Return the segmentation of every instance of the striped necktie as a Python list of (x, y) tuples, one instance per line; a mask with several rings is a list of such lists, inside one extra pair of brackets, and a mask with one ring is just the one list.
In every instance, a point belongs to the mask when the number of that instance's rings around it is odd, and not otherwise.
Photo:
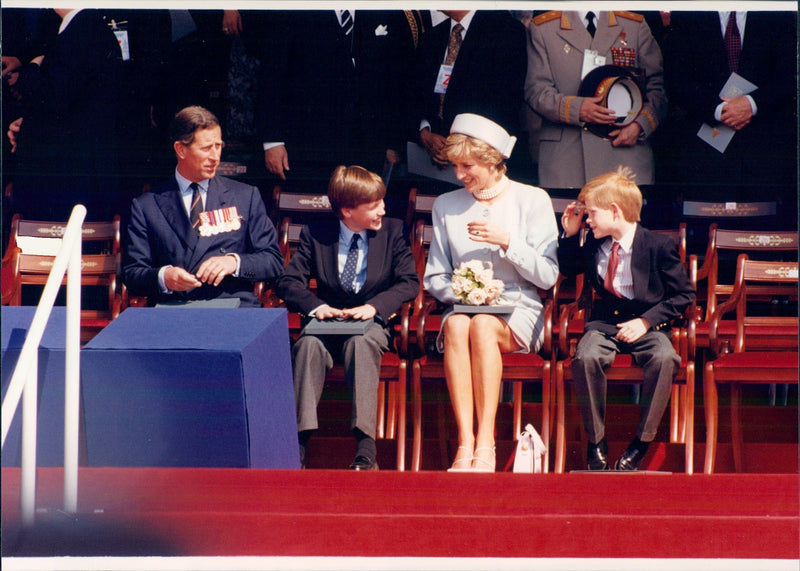
[(200, 214), (203, 210), (203, 205), (199, 185), (193, 182), (189, 185), (193, 192), (191, 201), (190, 214), (189, 218), (192, 229), (198, 230), (198, 226), (200, 221)]

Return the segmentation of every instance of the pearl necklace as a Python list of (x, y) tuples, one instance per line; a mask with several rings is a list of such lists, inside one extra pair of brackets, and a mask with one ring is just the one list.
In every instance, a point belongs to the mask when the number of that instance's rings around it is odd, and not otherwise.
[(478, 200), (490, 200), (500, 195), (509, 185), (509, 179), (504, 175), (497, 184), (487, 189), (484, 189), (473, 192), (473, 196)]

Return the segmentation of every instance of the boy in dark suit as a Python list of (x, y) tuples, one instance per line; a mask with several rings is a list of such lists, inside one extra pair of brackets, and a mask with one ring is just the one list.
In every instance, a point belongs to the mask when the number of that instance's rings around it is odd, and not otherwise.
[(253, 293), (253, 282), (271, 280), (280, 275), (283, 263), (273, 224), (269, 219), (258, 189), (227, 178), (216, 176), (223, 144), (218, 119), (209, 111), (197, 105), (180, 110), (169, 127), (177, 162), (174, 178), (133, 200), (123, 261), (124, 282), (132, 294), (149, 297), (148, 302), (183, 302), (237, 297), (241, 306), (260, 307), (261, 303)]
[[(400, 220), (383, 219), (385, 187), (379, 176), (358, 166), (338, 166), (330, 179), (328, 194), (332, 209), (338, 219), (320, 221), (302, 228), (299, 246), (278, 283), (277, 293), (286, 303), (288, 309), (320, 320), (373, 321), (362, 334), (312, 335), (303, 330), (292, 350), (301, 457), (304, 464), (305, 447), (313, 431), (318, 428), (316, 409), (321, 396), (326, 373), (336, 361), (343, 362), (348, 383), (353, 389), (352, 432), (357, 441), (356, 457), (350, 468), (356, 470), (377, 470), (375, 438), (377, 410), (377, 392), (382, 354), (389, 349), (391, 333), (388, 323), (404, 302), (413, 300), (420, 288), (412, 254)], [(316, 279), (317, 291), (309, 289), (311, 279)]]
[[(631, 354), (635, 363), (643, 368), (642, 413), (636, 436), (615, 465), (616, 470), (637, 470), (657, 430), (670, 396), (672, 381), (681, 362), (670, 342), (670, 322), (681, 315), (695, 297), (685, 269), (679, 258), (676, 244), (668, 237), (652, 233), (639, 225), (642, 197), (640, 190), (630, 177), (630, 169), (623, 169), (595, 177), (582, 188), (577, 202), (568, 206), (562, 216), (563, 233), (559, 241), (558, 259), (562, 274), (569, 276), (584, 272), (586, 283), (594, 288), (597, 297), (570, 366), (588, 441), (587, 460), (589, 470), (605, 470), (609, 468), (605, 435), (606, 368), (619, 352)], [(592, 232), (582, 246), (578, 240), (585, 215)]]

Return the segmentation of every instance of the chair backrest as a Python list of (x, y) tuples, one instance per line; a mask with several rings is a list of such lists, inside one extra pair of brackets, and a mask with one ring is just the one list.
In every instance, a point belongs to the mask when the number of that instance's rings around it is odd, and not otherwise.
[[(785, 258), (789, 261), (796, 260), (798, 252), (798, 234), (794, 231), (770, 230), (758, 231), (719, 229), (716, 224), (711, 224), (709, 228), (708, 244), (702, 266), (698, 268), (698, 261), (695, 255), (690, 256), (689, 270), (692, 283), (696, 290), (700, 289), (700, 282), (705, 280), (707, 301), (705, 316), (706, 320), (710, 318), (721, 299), (730, 295), (733, 290), (733, 283), (720, 283), (720, 252), (747, 253), (750, 257), (765, 258)], [(760, 290), (756, 285), (750, 292), (751, 301)], [(761, 297), (769, 295), (768, 291), (761, 287)]]
[(302, 229), (304, 225), (297, 223), (293, 223), (290, 217), (284, 217), (279, 228), (279, 247), (284, 259), (284, 265), (288, 264), (299, 242)]
[(434, 201), (438, 195), (420, 194), (417, 188), (412, 188), (409, 192), (409, 197), (406, 218), (406, 226), (413, 229), (417, 221), (421, 220), (429, 223)]
[(282, 192), (280, 185), (276, 185), (273, 190), (273, 220), (276, 225), (289, 214), (298, 222), (303, 221), (304, 215), (327, 214), (331, 213), (331, 206), (327, 194), (301, 193), (296, 193)]
[[(27, 254), (55, 255), (60, 246), (60, 242), (66, 228), (66, 221), (61, 222), (30, 220), (23, 219), (20, 214), (15, 214), (12, 219), (7, 253), (13, 248), (17, 248)], [(117, 214), (111, 221), (91, 222), (84, 222), (82, 232), (83, 253), (100, 254), (115, 254), (120, 252), (120, 218)]]
[(798, 318), (796, 313), (791, 316), (765, 316), (752, 314), (747, 299), (754, 291), (760, 296), (766, 294), (777, 296), (788, 296), (797, 299), (798, 291), (798, 262), (750, 260), (746, 254), (738, 256), (736, 276), (730, 301), (718, 308), (723, 313), (731, 306), (735, 305), (737, 321), (737, 330), (734, 351), (745, 351), (748, 337), (756, 334), (754, 327), (758, 327), (761, 334), (773, 334), (780, 328), (794, 333), (789, 335), (779, 335), (780, 345), (776, 345), (775, 349), (797, 351)]
[[(118, 252), (111, 254), (87, 254), (82, 256), (81, 263), (81, 286), (101, 286), (107, 290), (107, 306), (100, 310), (83, 310), (84, 315), (103, 315), (111, 319), (115, 318), (121, 310), (122, 294), (118, 279), (122, 255)], [(17, 256), (14, 274), (11, 278), (14, 284), (11, 299), (7, 300), (10, 305), (21, 305), (21, 288), (28, 285), (45, 285), (56, 256), (29, 254), (19, 252)], [(66, 276), (62, 283), (66, 285)]]

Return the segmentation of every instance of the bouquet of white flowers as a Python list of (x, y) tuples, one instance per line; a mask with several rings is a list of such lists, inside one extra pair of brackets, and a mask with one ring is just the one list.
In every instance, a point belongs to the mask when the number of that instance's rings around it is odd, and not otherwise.
[(471, 260), (461, 263), (459, 267), (454, 270), (451, 286), (453, 292), (462, 303), (470, 305), (496, 305), (500, 302), (504, 287), (503, 281), (493, 278), (493, 271), (491, 263), (477, 260)]

